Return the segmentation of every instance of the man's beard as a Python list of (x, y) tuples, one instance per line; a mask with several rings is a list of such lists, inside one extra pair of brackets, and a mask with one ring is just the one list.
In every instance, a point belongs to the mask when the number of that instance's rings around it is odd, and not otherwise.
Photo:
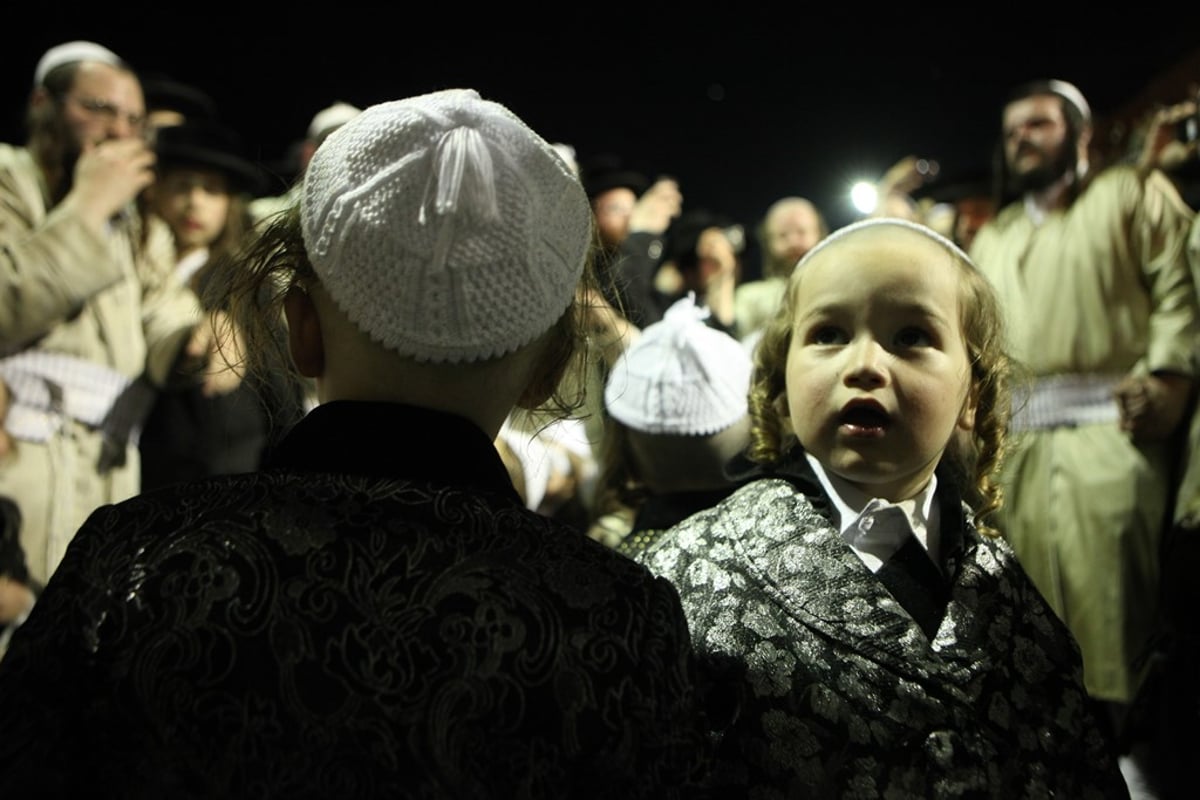
[(1075, 162), (1073, 149), (1064, 145), (1059, 146), (1054, 156), (1026, 173), (1018, 173), (1012, 170), (1010, 164), (1010, 180), (1012, 189), (1018, 194), (1034, 193), (1042, 191), (1059, 181), (1062, 177), (1075, 169)]

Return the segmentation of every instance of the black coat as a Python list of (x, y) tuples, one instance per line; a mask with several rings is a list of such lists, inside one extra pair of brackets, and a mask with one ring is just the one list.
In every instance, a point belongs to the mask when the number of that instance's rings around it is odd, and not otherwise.
[(318, 407), (292, 429), (264, 471), (168, 487), (95, 512), (81, 531), (0, 665), (0, 796), (241, 797), (671, 797), (682, 791), (704, 769), (705, 740), (695, 692), (688, 630), (673, 586), (627, 558), (523, 506), (485, 433), (460, 418), (399, 405), (339, 402)]

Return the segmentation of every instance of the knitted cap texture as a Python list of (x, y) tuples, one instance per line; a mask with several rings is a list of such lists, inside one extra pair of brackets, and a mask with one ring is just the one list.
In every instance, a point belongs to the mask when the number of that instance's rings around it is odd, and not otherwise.
[(708, 310), (697, 307), (693, 295), (689, 294), (670, 307), (661, 321), (646, 327), (639, 338), (620, 356), (605, 386), (605, 404), (611, 416), (630, 428), (647, 433), (681, 435), (711, 435), (732, 426), (747, 413), (752, 364), (750, 355), (735, 338), (706, 324)]
[(491, 359), (516, 350), (550, 329), (571, 303), (591, 239), (591, 210), (580, 183), (553, 147), (509, 110), (469, 89), (451, 89), (368, 107), (329, 136), (312, 157), (303, 185), (301, 220), (304, 240), (313, 267), (336, 303), (358, 327), (387, 348), (422, 361), (455, 363)]

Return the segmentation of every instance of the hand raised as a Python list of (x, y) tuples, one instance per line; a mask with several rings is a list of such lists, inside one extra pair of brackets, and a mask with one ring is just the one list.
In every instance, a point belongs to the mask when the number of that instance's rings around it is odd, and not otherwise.
[(73, 187), (67, 199), (89, 223), (100, 229), (117, 213), (154, 181), (155, 152), (139, 139), (116, 139), (85, 146), (75, 167)]
[(661, 235), (669, 226), (672, 219), (680, 214), (682, 209), (682, 196), (677, 182), (670, 178), (660, 178), (639, 197), (630, 216), (629, 228), (631, 232), (647, 232)]

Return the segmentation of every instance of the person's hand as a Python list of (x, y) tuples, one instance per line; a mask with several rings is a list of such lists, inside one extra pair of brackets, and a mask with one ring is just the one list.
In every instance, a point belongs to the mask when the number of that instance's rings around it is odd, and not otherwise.
[(903, 195), (909, 195), (922, 186), (929, 180), (936, 176), (936, 167), (932, 165), (930, 161), (910, 155), (903, 158), (890, 167), (881, 179), (877, 188), (881, 197), (889, 193), (897, 193)]
[(63, 202), (72, 207), (97, 231), (102, 232), (108, 221), (154, 181), (155, 154), (142, 139), (115, 139), (85, 146), (75, 166), (73, 188)]
[(1180, 375), (1165, 373), (1127, 376), (1119, 383), (1114, 392), (1120, 413), (1120, 429), (1130, 433), (1135, 439), (1154, 440), (1165, 439), (1175, 431), (1181, 422), (1192, 398), (1192, 382), (1190, 378)]
[(31, 611), (36, 601), (36, 597), (29, 585), (5, 575), (0, 575), (0, 626), (6, 626), (16, 622)]
[(682, 195), (678, 184), (674, 179), (663, 177), (658, 180), (637, 199), (629, 220), (629, 232), (648, 232), (656, 235), (665, 232), (672, 220), (682, 212)]
[(1179, 140), (1176, 131), (1177, 124), (1198, 112), (1197, 102), (1189, 100), (1155, 111), (1147, 123), (1142, 150), (1138, 160), (1138, 167), (1144, 174), (1155, 168), (1168, 172), (1178, 168), (1197, 153), (1198, 141), (1186, 142)]
[(243, 377), (243, 352), (242, 339), (236, 328), (223, 312), (214, 311), (195, 328), (186, 346), (184, 355), (188, 363), (200, 365), (199, 378), (203, 396), (210, 397), (229, 393), (239, 386)]

